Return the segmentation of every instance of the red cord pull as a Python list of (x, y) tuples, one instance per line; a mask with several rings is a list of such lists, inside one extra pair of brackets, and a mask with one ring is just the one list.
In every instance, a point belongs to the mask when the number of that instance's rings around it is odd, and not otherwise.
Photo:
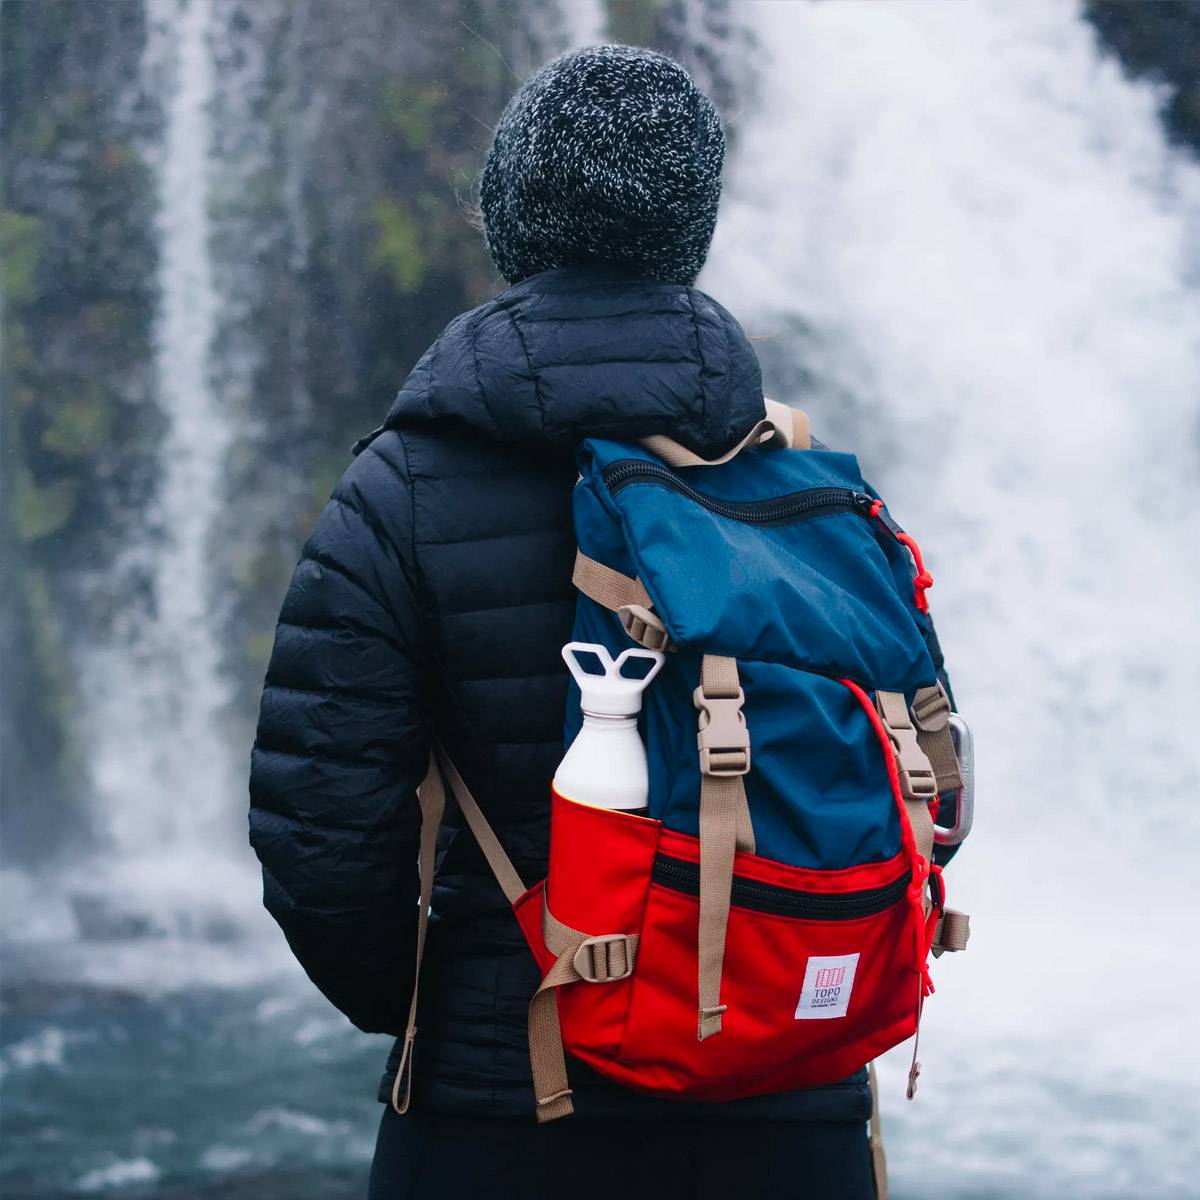
[(884, 506), (882, 500), (876, 499), (871, 504), (867, 514), (871, 517), (878, 519), (899, 542), (907, 547), (913, 558), (916, 570), (914, 581), (914, 603), (919, 612), (926, 613), (930, 610), (925, 593), (933, 584), (933, 578), (926, 568), (920, 548), (913, 537), (899, 528), (891, 518), (882, 516)]
[(919, 546), (914, 538), (905, 532), (899, 530), (895, 536), (909, 549), (913, 557), (917, 572), (914, 581), (914, 602), (919, 612), (926, 613), (930, 610), (925, 593), (933, 584), (933, 578), (926, 568), (923, 559)]
[(941, 867), (935, 863), (931, 863), (927, 872), (925, 885), (929, 888), (931, 899), (930, 910), (925, 920), (923, 954), (921, 959), (922, 995), (927, 996), (933, 994), (936, 990), (930, 973), (928, 960), (935, 940), (937, 924), (943, 915), (945, 907), (945, 893)]

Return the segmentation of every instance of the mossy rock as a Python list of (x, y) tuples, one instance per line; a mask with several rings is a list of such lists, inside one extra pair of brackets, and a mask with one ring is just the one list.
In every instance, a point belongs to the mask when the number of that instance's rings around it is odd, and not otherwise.
[(385, 84), (381, 104), (382, 116), (387, 125), (398, 135), (404, 148), (415, 154), (428, 150), (434, 141), (439, 110), (446, 104), (448, 97), (447, 89), (440, 83), (415, 86), (394, 80)]
[(370, 260), (372, 264), (387, 271), (400, 295), (413, 295), (419, 290), (425, 278), (427, 262), (423, 246), (425, 240), (423, 227), (405, 202), (395, 197), (385, 197), (377, 201), (371, 208), (371, 221), (375, 234), (370, 251)]
[(63, 457), (74, 459), (92, 455), (108, 441), (112, 426), (112, 406), (96, 387), (60, 403), (50, 423), (41, 435), (41, 445), (45, 449)]
[(16, 310), (37, 298), (37, 271), (41, 253), (42, 222), (37, 217), (13, 210), (2, 210), (0, 214), (0, 268), (5, 304)]
[(74, 510), (79, 488), (79, 480), (71, 478), (56, 479), (41, 486), (35, 481), (24, 463), (18, 459), (13, 467), (11, 505), (13, 525), (17, 535), (22, 541), (31, 542), (56, 533), (66, 525)]

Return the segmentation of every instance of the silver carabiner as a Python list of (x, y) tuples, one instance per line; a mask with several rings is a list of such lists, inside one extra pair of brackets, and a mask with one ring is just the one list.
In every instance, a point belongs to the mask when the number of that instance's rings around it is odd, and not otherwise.
[(972, 829), (974, 813), (974, 787), (975, 777), (973, 747), (973, 738), (970, 728), (958, 713), (950, 712), (948, 722), (964, 786), (957, 792), (957, 810), (954, 824), (950, 827), (934, 826), (934, 840), (937, 845), (954, 846), (963, 842)]

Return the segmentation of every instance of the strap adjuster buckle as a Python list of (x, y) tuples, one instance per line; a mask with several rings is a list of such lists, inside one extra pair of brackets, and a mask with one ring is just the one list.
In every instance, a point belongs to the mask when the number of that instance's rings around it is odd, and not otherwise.
[(635, 941), (627, 934), (610, 934), (586, 938), (579, 946), (573, 958), (573, 964), (581, 979), (590, 983), (604, 983), (620, 981), (632, 975), (635, 963)]
[(646, 648), (657, 651), (667, 651), (675, 649), (661, 619), (644, 605), (628, 604), (620, 606), (616, 611), (621, 624), (631, 638)]
[(948, 724), (952, 710), (948, 696), (940, 680), (933, 689), (919, 691), (910, 710), (913, 723), (920, 731), (927, 733), (936, 733)]
[[(908, 801), (931, 801), (938, 796), (936, 775), (928, 758), (918, 741), (917, 731), (905, 706), (903, 723), (898, 713), (891, 720), (884, 704), (877, 703), (878, 710), (894, 750), (902, 797)], [(900, 696), (897, 702), (903, 706), (903, 700)]]
[(713, 697), (705, 695), (701, 686), (693, 692), (693, 701), (700, 714), (697, 739), (701, 773), (715, 777), (733, 777), (747, 774), (750, 769), (750, 738), (743, 711), (745, 696), (740, 686), (735, 696)]

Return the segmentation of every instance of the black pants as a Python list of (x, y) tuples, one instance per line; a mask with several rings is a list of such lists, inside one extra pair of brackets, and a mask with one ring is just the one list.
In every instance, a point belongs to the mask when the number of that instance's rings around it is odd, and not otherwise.
[(530, 1121), (452, 1117), (412, 1112), (402, 1118), (387, 1108), (380, 1127), (370, 1181), (369, 1200), (619, 1200), (873, 1200), (875, 1192), (865, 1124), (858, 1122), (823, 1122), (727, 1120), (607, 1120), (568, 1118), (542, 1127)]

